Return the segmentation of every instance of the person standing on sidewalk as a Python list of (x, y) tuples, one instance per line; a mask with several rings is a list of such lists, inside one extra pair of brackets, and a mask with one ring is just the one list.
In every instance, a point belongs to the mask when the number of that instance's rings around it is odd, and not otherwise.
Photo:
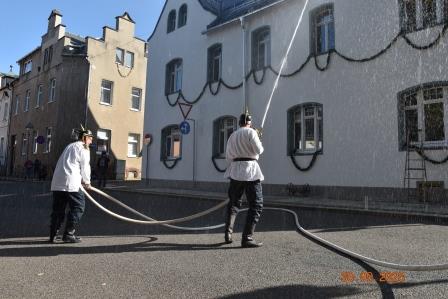
[(230, 200), (227, 207), (225, 223), (225, 243), (233, 243), (232, 235), (234, 223), (238, 210), (242, 205), (242, 198), (243, 192), (245, 192), (249, 207), (246, 218), (246, 221), (242, 237), (241, 246), (245, 248), (259, 247), (263, 244), (256, 242), (253, 238), (255, 227), (261, 215), (263, 207), (263, 198), (261, 181), (265, 180), (257, 161), (260, 155), (264, 150), (256, 130), (251, 127), (251, 116), (247, 113), (240, 115), (239, 124), (240, 128), (231, 134), (228, 140), (226, 150), (226, 158), (230, 163), (225, 173), (225, 177), (230, 179), (230, 185), (228, 191), (228, 195)]
[(104, 187), (106, 186), (107, 176), (108, 167), (110, 160), (108, 156), (106, 151), (102, 151), (100, 158), (99, 158), (97, 163), (98, 175), (99, 183), (98, 181), (99, 187)]
[(65, 216), (65, 211), (67, 204), (69, 208), (66, 225), (62, 240), (68, 243), (77, 243), (82, 241), (75, 234), (75, 230), (80, 221), (85, 209), (85, 200), (84, 195), (80, 188), (82, 184), (86, 190), (90, 189), (91, 179), (90, 157), (89, 146), (92, 142), (93, 136), (92, 131), (82, 128), (78, 136), (78, 141), (71, 143), (66, 147), (58, 160), (53, 176), (51, 184), (51, 191), (53, 191), (53, 203), (50, 228), (50, 237), (49, 242), (53, 243), (56, 236)]

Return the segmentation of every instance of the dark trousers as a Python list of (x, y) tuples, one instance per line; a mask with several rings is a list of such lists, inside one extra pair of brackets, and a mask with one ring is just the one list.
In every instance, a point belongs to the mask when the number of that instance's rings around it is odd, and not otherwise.
[(51, 231), (55, 231), (59, 229), (64, 220), (66, 207), (68, 204), (69, 208), (69, 211), (67, 215), (67, 221), (64, 234), (74, 231), (75, 228), (80, 221), (84, 212), (85, 208), (85, 198), (83, 193), (80, 189), (78, 192), (74, 192), (56, 191), (53, 192), (53, 205), (51, 217)]
[(233, 231), (233, 222), (232, 220), (242, 206), (242, 194), (245, 192), (249, 207), (246, 218), (246, 221), (243, 233), (243, 239), (252, 235), (256, 224), (259, 220), (263, 209), (263, 203), (262, 186), (260, 180), (254, 181), (239, 181), (231, 179), (228, 194), (230, 200), (227, 206), (226, 225), (227, 230), (231, 225), (230, 230)]
[(104, 187), (106, 186), (107, 178), (107, 169), (103, 170), (104, 169), (100, 169), (98, 173), (98, 186), (100, 187)]

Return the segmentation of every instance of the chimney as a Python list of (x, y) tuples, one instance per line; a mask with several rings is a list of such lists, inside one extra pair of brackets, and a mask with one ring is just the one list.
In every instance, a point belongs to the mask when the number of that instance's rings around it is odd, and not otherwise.
[(48, 32), (62, 23), (62, 15), (57, 9), (53, 9), (48, 19)]

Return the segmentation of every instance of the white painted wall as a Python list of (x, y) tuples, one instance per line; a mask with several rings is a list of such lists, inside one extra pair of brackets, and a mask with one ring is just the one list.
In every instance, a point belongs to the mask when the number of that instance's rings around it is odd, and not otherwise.
[[(406, 154), (398, 150), (398, 125), (397, 92), (421, 84), (436, 81), (448, 81), (448, 36), (444, 36), (439, 45), (428, 50), (419, 51), (411, 48), (401, 37), (386, 53), (373, 61), (362, 63), (348, 62), (333, 54), (329, 69), (323, 72), (315, 68), (313, 58), (301, 73), (291, 78), (281, 78), (264, 127), (263, 143), (266, 150), (259, 161), (266, 177), (265, 183), (282, 184), (286, 183), (337, 186), (402, 187)], [(188, 1), (188, 20), (186, 26), (166, 34), (166, 20), (170, 10), (179, 8), (184, 1), (169, 0), (154, 34), (149, 41), (149, 50), (145, 123), (145, 132), (153, 133), (154, 139), (150, 149), (149, 178), (179, 180), (192, 180), (193, 132), (183, 138), (182, 159), (173, 170), (166, 169), (160, 160), (160, 141), (161, 129), (170, 124), (178, 124), (183, 120), (179, 107), (169, 107), (165, 99), (165, 65), (176, 57), (183, 58), (183, 92), (190, 101), (198, 95), (206, 81), (208, 47), (219, 41), (223, 44), (223, 79), (230, 84), (236, 84), (242, 81), (242, 41), (239, 22), (232, 23), (206, 34), (202, 33), (214, 18), (212, 14), (204, 10), (197, 1)], [(364, 58), (375, 54), (389, 44), (399, 31), (399, 11), (397, 1), (383, 0), (339, 0), (334, 2), (336, 49), (347, 56), (355, 58)], [(299, 172), (293, 165), (287, 155), (287, 109), (303, 102), (318, 102), (323, 105), (324, 141), (324, 155), (319, 155), (313, 168), (307, 172)], [(213, 121), (224, 114), (237, 116), (243, 111), (243, 88), (234, 91), (223, 88), (217, 96), (212, 96), (208, 90), (204, 96), (193, 108), (189, 116), (197, 121), (197, 181), (226, 181), (222, 174), (216, 171), (211, 161), (212, 149)], [(247, 29), (247, 71), (250, 69), (250, 35), (253, 30), (266, 25), (271, 26), (271, 65), (278, 70), (304, 2), (290, 0), (249, 17)], [(312, 0), (308, 7), (283, 73), (289, 73), (298, 68), (309, 56), (309, 11), (329, 1)], [(252, 79), (247, 83), (247, 94), (255, 125), (259, 127), (275, 78), (269, 70), (262, 86), (255, 85)], [(435, 27), (407, 35), (416, 43), (424, 45), (434, 40), (441, 28)], [(444, 180), (448, 185), (446, 165), (435, 165), (427, 163), (428, 180)], [(448, 154), (447, 150), (427, 151), (427, 155), (435, 159), (441, 159)], [(299, 164), (306, 165), (311, 157), (296, 157)], [(321, 56), (318, 63), (325, 65), (326, 56)], [(225, 161), (217, 161), (220, 166), (225, 167)], [(448, 108), (445, 107), (445, 118), (448, 119)]]

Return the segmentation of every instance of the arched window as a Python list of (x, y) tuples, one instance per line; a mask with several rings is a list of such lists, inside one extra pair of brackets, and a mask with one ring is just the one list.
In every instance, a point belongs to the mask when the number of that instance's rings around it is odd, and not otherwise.
[(166, 84), (165, 88), (166, 94), (169, 94), (177, 92), (181, 90), (182, 88), (182, 59), (178, 58), (177, 58), (168, 63), (166, 67)]
[(289, 109), (287, 113), (288, 123), (287, 137), (288, 143), (288, 155), (300, 155), (313, 154), (317, 151), (323, 149), (323, 111), (322, 104), (316, 103), (305, 103), (303, 104), (297, 105)]
[(270, 65), (271, 61), (270, 55), (271, 47), (270, 28), (266, 26), (255, 30), (252, 34), (252, 70), (260, 70)]
[(425, 148), (430, 149), (445, 148), (448, 140), (446, 132), (448, 125), (448, 118), (445, 116), (448, 103), (448, 82), (435, 82), (416, 86), (403, 91), (398, 94), (398, 108), (399, 138), (400, 150), (405, 150), (408, 145), (414, 146), (421, 145)]
[(175, 30), (176, 26), (176, 12), (175, 10), (171, 10), (168, 16), (167, 29), (167, 33), (169, 33)]
[(179, 11), (178, 22), (178, 28), (185, 26), (187, 22), (187, 6), (188, 5), (184, 4), (180, 7)]
[(214, 121), (213, 150), (213, 157), (224, 158), (225, 156), (227, 141), (230, 136), (237, 128), (237, 121), (235, 117), (231, 116), (222, 116)]
[(181, 137), (181, 133), (178, 125), (170, 125), (162, 129), (161, 140), (161, 160), (175, 160), (181, 158), (181, 144), (182, 140)]

